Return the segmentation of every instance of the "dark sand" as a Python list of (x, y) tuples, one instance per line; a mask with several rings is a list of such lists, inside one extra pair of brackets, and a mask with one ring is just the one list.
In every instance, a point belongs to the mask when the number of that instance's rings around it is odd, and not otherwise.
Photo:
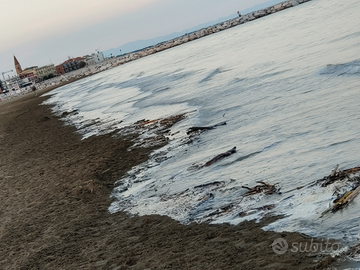
[(48, 106), (38, 106), (44, 98), (30, 94), (0, 104), (0, 188), (0, 269), (252, 269), (324, 269), (333, 259), (306, 253), (293, 253), (289, 251), (282, 255), (276, 255), (271, 248), (273, 240), (281, 237), (290, 242), (302, 242), (311, 241), (307, 237), (297, 233), (284, 233), (264, 232), (261, 228), (268, 220), (260, 224), (246, 222), (236, 226), (200, 224), (182, 225), (168, 217), (158, 216), (129, 217), (124, 213), (109, 214), (108, 210), (113, 183), (134, 166), (147, 160), (149, 154), (152, 149), (136, 148), (130, 152), (126, 149), (133, 144), (128, 138), (115, 139), (108, 135), (81, 140), (74, 127), (64, 126), (62, 121), (52, 115)]

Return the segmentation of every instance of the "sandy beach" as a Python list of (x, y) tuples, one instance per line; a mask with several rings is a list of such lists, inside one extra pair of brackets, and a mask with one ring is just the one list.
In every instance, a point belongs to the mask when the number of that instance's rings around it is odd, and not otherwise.
[(283, 233), (265, 232), (261, 228), (276, 217), (271, 217), (258, 224), (251, 222), (242, 223), (236, 226), (201, 224), (182, 225), (176, 221), (164, 216), (154, 216), (130, 217), (124, 213), (109, 214), (108, 209), (111, 202), (110, 193), (114, 186), (114, 182), (134, 166), (147, 160), (148, 156), (153, 149), (137, 148), (127, 151), (132, 144), (131, 137), (114, 139), (111, 134), (82, 140), (74, 127), (67, 126), (57, 117), (51, 114), (50, 107), (39, 104), (46, 98), (29, 94), (0, 103), (0, 141), (1, 157), (0, 182), (0, 269), (7, 269), (253, 269), (326, 269), (328, 265), (334, 261), (331, 257), (303, 252), (287, 252), (281, 255), (275, 254), (271, 245), (276, 238), (283, 238), (289, 243), (310, 243), (310, 237), (296, 233)]

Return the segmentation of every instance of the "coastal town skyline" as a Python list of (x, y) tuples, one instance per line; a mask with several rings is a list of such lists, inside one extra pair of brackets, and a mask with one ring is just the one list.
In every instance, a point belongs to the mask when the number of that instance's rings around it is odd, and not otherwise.
[(100, 3), (90, 3), (80, 0), (75, 3), (68, 0), (59, 3), (40, 0), (29, 2), (22, 0), (17, 0), (6, 4), (0, 3), (1, 10), (8, 10), (2, 18), (1, 31), (4, 38), (0, 46), (0, 72), (6, 72), (11, 70), (15, 71), (12, 60), (14, 55), (21, 59), (22, 65), (26, 67), (37, 65), (59, 64), (69, 57), (76, 57), (91, 54), (98, 50), (102, 51), (120, 46), (126, 43), (143, 39), (150, 39), (155, 37), (189, 29), (197, 25), (218, 19), (232, 14), (236, 17), (236, 12), (268, 1), (264, 0), (250, 1), (241, 0), (209, 1), (201, 0), (194, 3), (188, 0), (167, 2), (163, 0), (152, 0), (120, 1), (108, 0)]

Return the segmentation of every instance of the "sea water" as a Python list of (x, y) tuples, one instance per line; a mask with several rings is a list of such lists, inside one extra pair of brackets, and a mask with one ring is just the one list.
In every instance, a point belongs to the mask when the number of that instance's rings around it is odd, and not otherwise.
[[(116, 201), (108, 207), (111, 212), (124, 210), (131, 214), (154, 214), (167, 215), (184, 223), (195, 222), (229, 223), (236, 224), (246, 219), (258, 219), (268, 214), (285, 216), (264, 229), (279, 231), (297, 231), (316, 237), (339, 239), (348, 243), (357, 242), (360, 231), (359, 196), (345, 210), (320, 218), (321, 213), (330, 207), (335, 189), (334, 185), (324, 188), (317, 185), (289, 192), (296, 187), (307, 185), (329, 174), (338, 163), (342, 169), (358, 166), (360, 162), (360, 40), (360, 1), (314, 0), (274, 14), (123, 65), (54, 90), (47, 104), (53, 104), (56, 112), (74, 112), (63, 118), (66, 122), (75, 125), (85, 138), (129, 125), (141, 119), (151, 120), (187, 112), (187, 118), (172, 127), (169, 144), (153, 153), (148, 162), (134, 168), (118, 183), (112, 194)], [(258, 181), (280, 185), (283, 194), (243, 196), (246, 190), (241, 186), (254, 187)], [(194, 126), (210, 126), (222, 122), (228, 123), (206, 132), (185, 143), (187, 129)], [(208, 167), (197, 166), (235, 146), (238, 152)], [(268, 205), (272, 206), (259, 211), (255, 210)], [(156, 162), (158, 155), (162, 156), (161, 162)], [(250, 215), (239, 216), (244, 211)]]

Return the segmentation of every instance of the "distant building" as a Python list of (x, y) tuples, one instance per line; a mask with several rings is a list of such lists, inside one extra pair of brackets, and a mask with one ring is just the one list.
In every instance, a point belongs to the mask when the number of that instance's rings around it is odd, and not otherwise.
[(104, 56), (102, 52), (97, 51), (97, 53), (92, 54), (93, 57), (96, 64), (104, 61), (105, 60)]
[(78, 58), (73, 58), (66, 61), (61, 64), (56, 66), (56, 71), (58, 74), (62, 74), (66, 73), (79, 69), (80, 67), (79, 63), (85, 60), (81, 57), (76, 57)]
[(10, 78), (6, 80), (5, 79), (4, 85), (6, 89), (6, 90), (10, 91), (11, 90), (16, 91), (14, 90), (19, 90), (20, 88), (20, 81), (21, 79), (19, 77), (15, 76), (11, 78)]
[(21, 79), (19, 87), (20, 86), (21, 88), (26, 87), (32, 85), (35, 83), (36, 79), (34, 76), (30, 76), (32, 77), (28, 77)]
[(36, 73), (31, 71), (27, 72), (23, 71), (20, 75), (19, 77), (24, 81), (31, 81), (34, 85), (34, 83), (38, 82), (38, 77), (34, 74)]
[(48, 65), (36, 68), (36, 73), (37, 77), (41, 80), (45, 77), (50, 75), (54, 75), (54, 77), (56, 73), (56, 69), (54, 65), (55, 64), (52, 64)]
[(65, 71), (63, 66), (62, 65), (62, 64), (58, 65), (56, 67), (56, 73), (60, 75), (63, 74), (65, 74)]
[(15, 56), (14, 57), (14, 63), (17, 75), (19, 80), (15, 81), (11, 80), (7, 86), (13, 85), (15, 86), (10, 88), (18, 88), (16, 85), (20, 86), (18, 87), (23, 87), (27, 85), (35, 83), (44, 79), (44, 77), (48, 76), (51, 74), (55, 76), (56, 74), (56, 70), (54, 65), (52, 64), (40, 67), (36, 66), (29, 67), (23, 70), (19, 62)]
[(96, 53), (93, 53), (90, 55), (85, 56), (85, 60), (88, 66), (89, 65), (94, 65), (104, 61), (105, 59), (105, 58), (102, 52), (97, 51)]
[(19, 90), (21, 88), (28, 86), (33, 85), (33, 83), (32, 78), (24, 78), (22, 79), (18, 76), (14, 76), (4, 81), (3, 82), (3, 89), (2, 89), (4, 92), (12, 90), (13, 91)]
[(92, 55), (87, 55), (83, 58), (85, 58), (84, 60), (85, 62), (88, 66), (95, 65), (95, 61)]
[(17, 74), (20, 79), (28, 79), (32, 81), (33, 83), (38, 82), (38, 81), (43, 79), (45, 76), (49, 76), (51, 74), (55, 75), (56, 74), (56, 70), (54, 65), (53, 64), (39, 67), (35, 66), (29, 67), (23, 70), (19, 62), (15, 56), (14, 57), (14, 63), (16, 71)]
[(39, 77), (37, 76), (37, 72), (38, 66), (33, 66), (25, 69), (19, 74), (19, 76), (21, 79), (30, 78), (34, 83), (39, 81)]
[(14, 63), (17, 75), (20, 75), (23, 71), (20, 64), (14, 54)]

